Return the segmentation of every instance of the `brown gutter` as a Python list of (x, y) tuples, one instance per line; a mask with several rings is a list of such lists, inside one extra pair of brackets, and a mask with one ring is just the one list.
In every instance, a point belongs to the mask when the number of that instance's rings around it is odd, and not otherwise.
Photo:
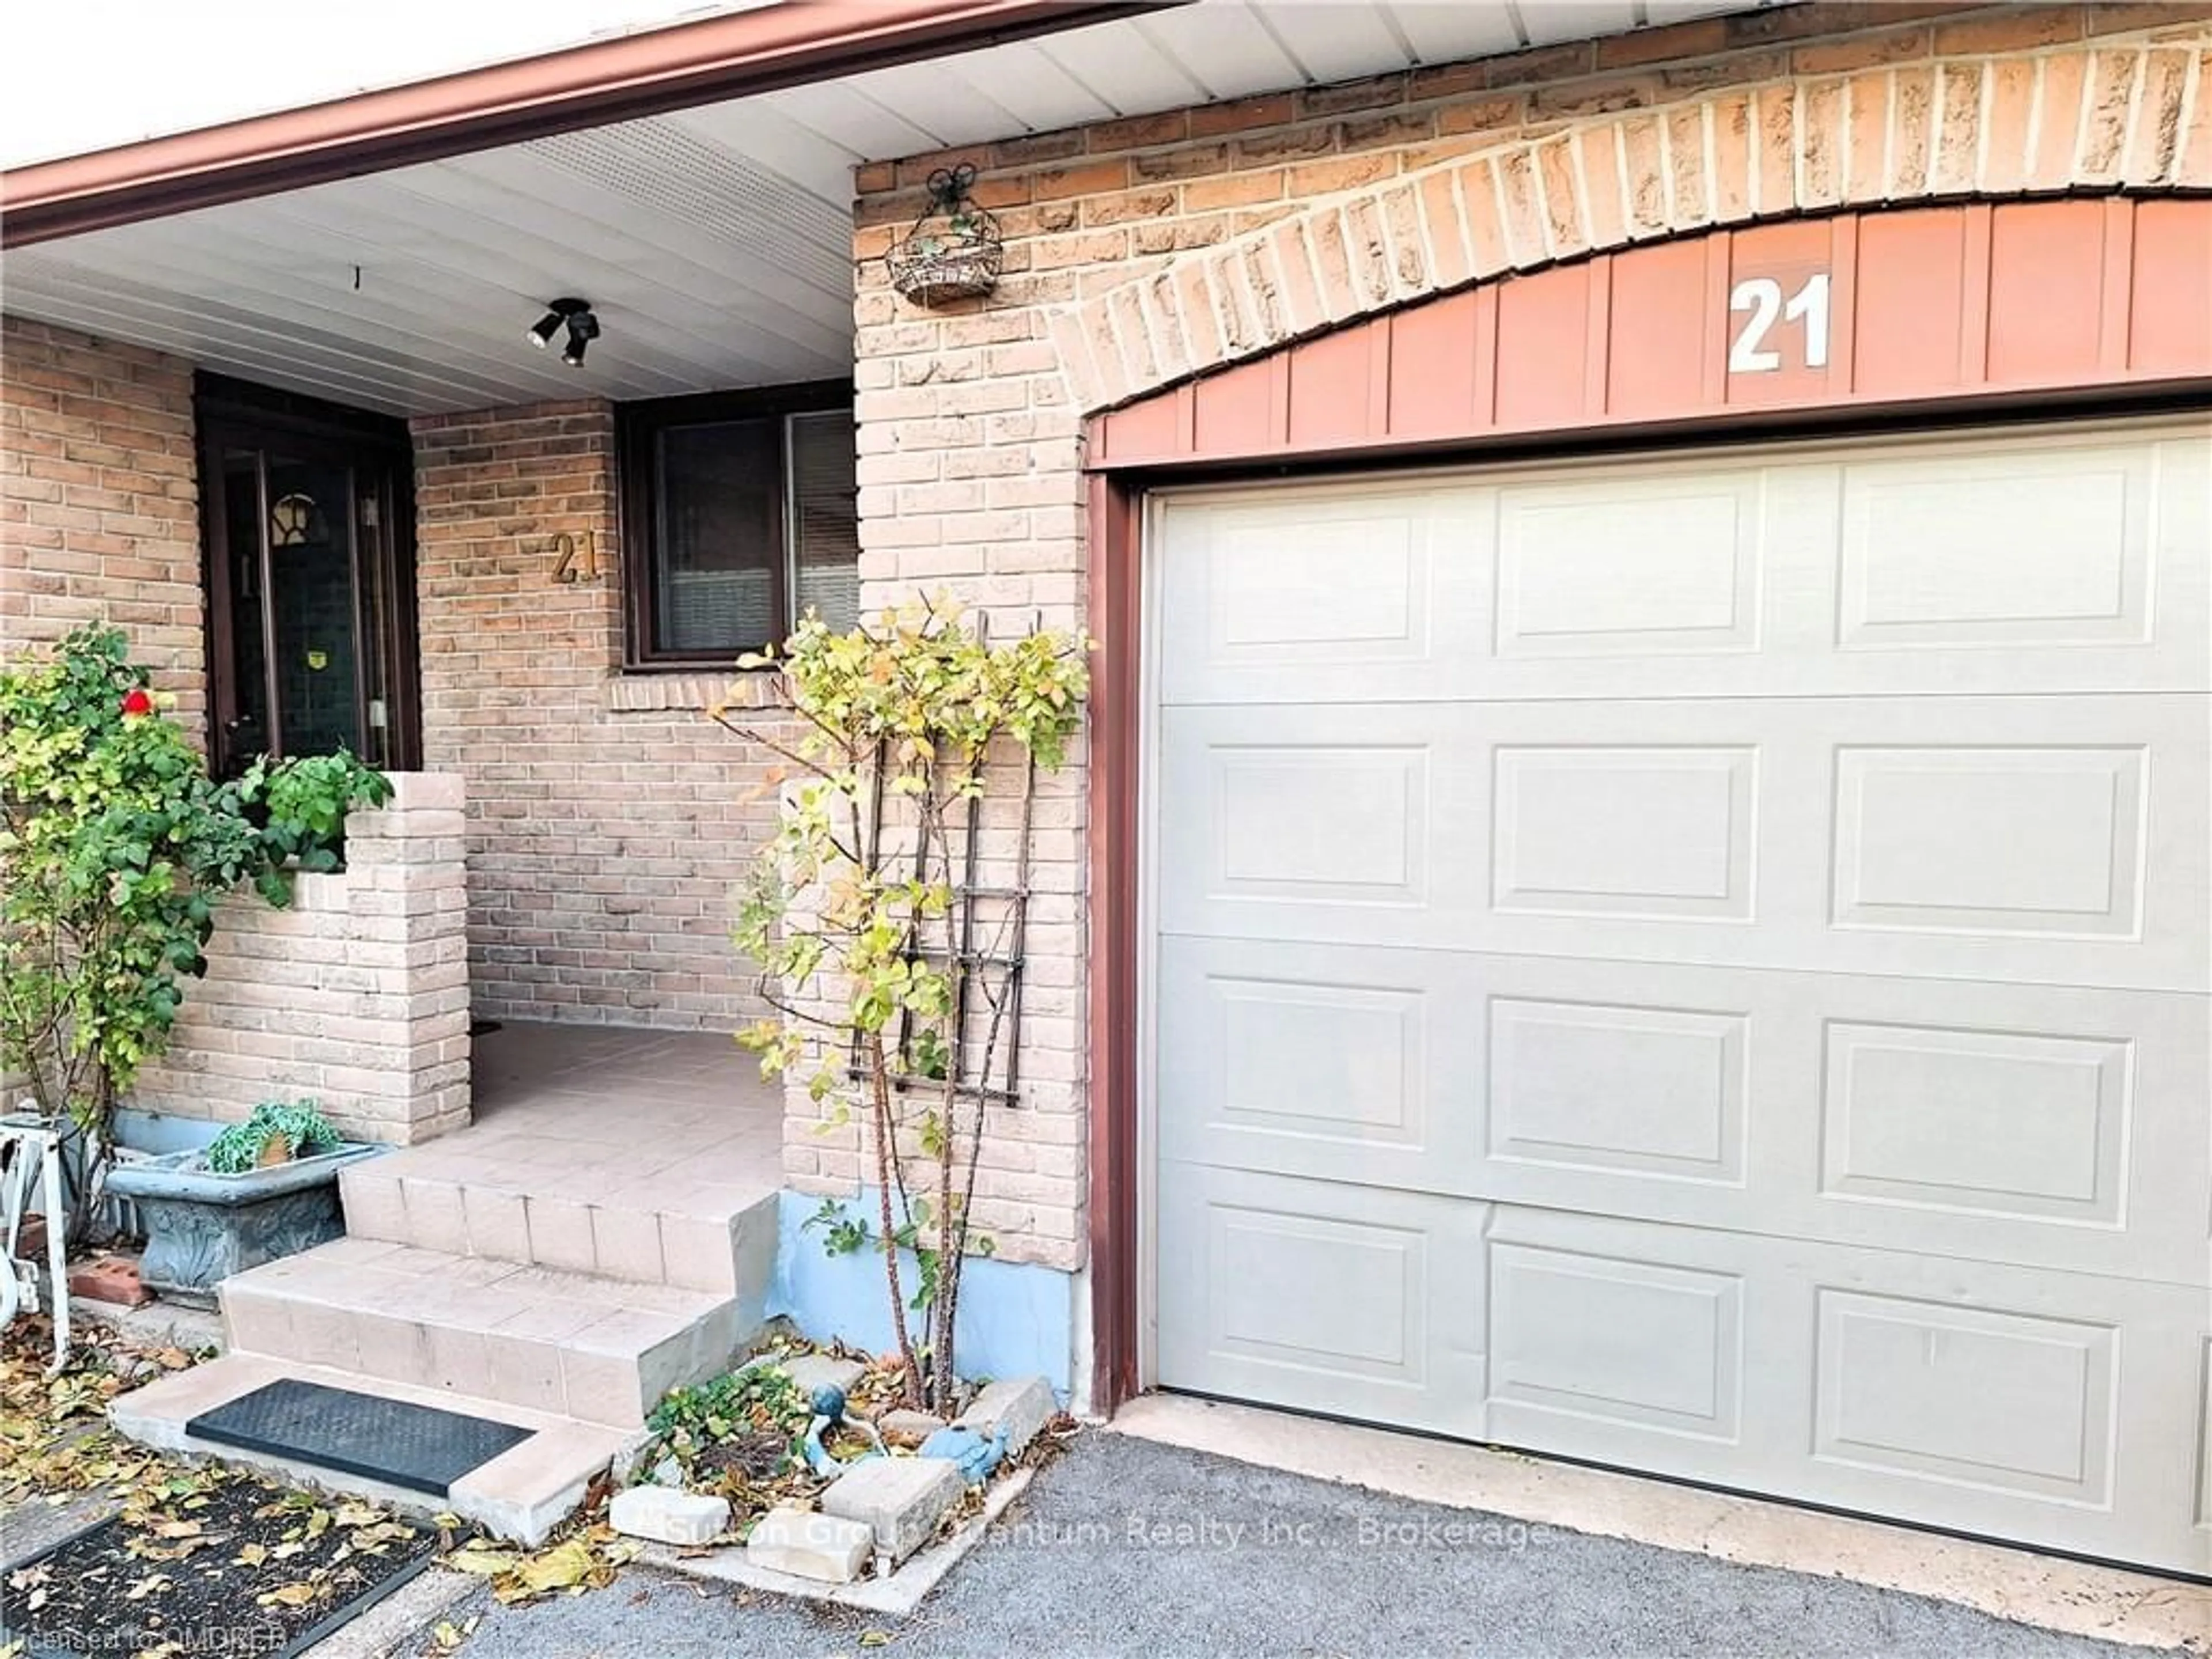
[(1035, 35), (1156, 9), (1121, 0), (799, 0), (574, 47), (562, 52), (0, 173), (0, 246), (18, 246), (282, 191)]

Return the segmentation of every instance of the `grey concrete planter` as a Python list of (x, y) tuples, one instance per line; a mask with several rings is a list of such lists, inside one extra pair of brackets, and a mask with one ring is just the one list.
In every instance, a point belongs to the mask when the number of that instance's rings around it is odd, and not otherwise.
[(148, 1246), (139, 1267), (141, 1282), (161, 1295), (188, 1305), (213, 1307), (216, 1285), (227, 1276), (340, 1237), (344, 1231), (337, 1179), (344, 1167), (386, 1150), (378, 1145), (347, 1142), (333, 1152), (236, 1175), (215, 1174), (199, 1166), (203, 1153), (192, 1149), (114, 1165), (107, 1174), (106, 1190), (135, 1203), (148, 1231)]

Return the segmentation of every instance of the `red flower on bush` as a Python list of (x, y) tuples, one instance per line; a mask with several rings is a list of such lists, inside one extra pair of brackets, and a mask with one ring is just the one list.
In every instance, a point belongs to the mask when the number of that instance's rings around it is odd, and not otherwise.
[(121, 713), (125, 718), (148, 715), (155, 713), (155, 704), (149, 694), (143, 688), (133, 688), (125, 693), (121, 702)]

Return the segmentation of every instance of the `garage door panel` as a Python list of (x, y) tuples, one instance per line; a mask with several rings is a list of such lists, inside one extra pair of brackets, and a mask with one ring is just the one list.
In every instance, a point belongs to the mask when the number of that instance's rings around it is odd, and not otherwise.
[[(2208, 1312), (2200, 1292), (2075, 1275), (1499, 1206), (1491, 1225), (1490, 1433), (1499, 1442), (2003, 1535), (2035, 1537), (2065, 1548), (2203, 1571), (2192, 1471), (2172, 1449), (2195, 1445), (2201, 1410), (2193, 1363)], [(1700, 1413), (1727, 1432), (1697, 1433)], [(1729, 1371), (1729, 1352), (1753, 1356)]]
[(1826, 1026), (1826, 1065), (1822, 1080), (1822, 1192), (1831, 1195), (1995, 1215), (2050, 1218), (2108, 1229), (2123, 1224), (2128, 1121), (2134, 1104), (2130, 1045), (2119, 1039), (1831, 1019)]
[(1823, 1287), (1816, 1294), (1820, 1353), (1814, 1455), (1825, 1462), (1970, 1486), (2052, 1498), (2100, 1508), (2111, 1504), (2119, 1333), (2110, 1322), (1966, 1307)]
[(1733, 921), (1752, 921), (1759, 752), (1753, 744), (1499, 744), (1491, 753), (1493, 794), (1492, 904), (1500, 915), (1679, 917)]
[(1430, 1429), (2179, 1570), (2212, 1574), (2212, 428), (2197, 424), (1993, 434), (1176, 496), (1156, 508), (1146, 998), (1159, 1248), (1158, 1376), (1175, 1385)]
[(2203, 1060), (2212, 1047), (2206, 1000), (2195, 996), (1170, 937), (1160, 940), (1156, 1004), (1159, 1141), (1163, 1156), (1231, 1169), (2123, 1276), (2212, 1291), (2212, 1114), (2204, 1109)]
[(1225, 510), (1199, 505), (1175, 509), (1180, 557), (1161, 571), (1161, 700), (1170, 704), (1212, 700), (1224, 684), (1266, 684), (1297, 680), (1323, 697), (1353, 695), (1362, 682), (1428, 694), (1445, 689), (1449, 666), (1481, 655), (1489, 625), (1492, 507), (1456, 490), (1358, 492), (1321, 501), (1241, 501)]
[(1810, 451), (1751, 466), (1716, 467), (1710, 459), (1535, 472), (1514, 481), (1358, 484), (1325, 492), (1225, 491), (1171, 500), (1160, 509), (1158, 538), (1175, 543), (1178, 560), (1160, 574), (1162, 703), (1838, 695), (2204, 690), (2212, 681), (2212, 616), (2201, 550), (2212, 537), (2212, 444), (2196, 432), (2148, 442), (2126, 435), (1927, 441), (1832, 458)]
[(1165, 939), (1159, 948), (1157, 1039), (1167, 1102), (1159, 1119), (1159, 1150), (1168, 1158), (1369, 1185), (1471, 1195), (1478, 1192), (1481, 1033), (1464, 1013), (1475, 993), (1470, 961), (1449, 953)]
[(1504, 488), (1497, 492), (1495, 656), (1503, 662), (1577, 659), (1629, 659), (1686, 653), (1741, 653), (1759, 650), (1765, 534), (1764, 481), (1756, 471), (1664, 472), (1596, 492), (1572, 482)]
[(1789, 1262), (1792, 1280), (1813, 1297), (1818, 1346), (1813, 1450), (1805, 1484), (1810, 1496), (1846, 1507), (1900, 1513), (1969, 1530), (2039, 1539), (2062, 1547), (2202, 1573), (2212, 1569), (2212, 1548), (2193, 1523), (2192, 1472), (2179, 1449), (2193, 1444), (2202, 1407), (2189, 1393), (2190, 1361), (2203, 1342), (2207, 1308), (2201, 1292), (1977, 1264), (1973, 1267), (1883, 1255), (1872, 1265), (1857, 1257)]
[(1844, 466), (1838, 643), (1847, 651), (1895, 647), (2057, 646), (2146, 643), (2152, 636), (2150, 599), (2157, 526), (2156, 451), (2125, 447), (1858, 462)]
[(2197, 1437), (2201, 1468), (2195, 1520), (2207, 1561), (2212, 1563), (2212, 1336), (2208, 1336), (2201, 1349), (2200, 1370), (2203, 1380), (2203, 1399), (2199, 1414)]
[(1160, 925), (1168, 933), (2191, 990), (2212, 984), (2212, 818), (2202, 700), (2167, 696), (1508, 704), (1426, 704), (1167, 709), (1160, 716), (1159, 790), (1175, 809), (1161, 847)]
[[(1494, 1241), (1489, 1260), (1492, 1317), (1489, 1366), (1493, 1431), (1510, 1433), (1519, 1419), (1567, 1420), (1577, 1426), (1561, 1431), (1607, 1438), (1625, 1426), (1644, 1439), (1688, 1438), (1737, 1447), (1741, 1438), (1745, 1357), (1743, 1321), (1744, 1281), (1741, 1275), (1644, 1259)], [(1701, 1445), (1690, 1456), (1710, 1457), (1713, 1448)]]
[[(1741, 1187), (1744, 1182), (1751, 1023), (1749, 1012), (1678, 1006), (1681, 988), (1653, 984), (1647, 994), (1668, 993), (1666, 1000), (1609, 1003), (1492, 994), (1487, 996), (1487, 1153), (1497, 1163), (1540, 1165), (1584, 1177), (1626, 1174), (1648, 1190), (1660, 1180), (1699, 1183), (1680, 1200), (1705, 1215), (1714, 1215), (1712, 1186)], [(1510, 1175), (1484, 1170), (1484, 1190), (1503, 1193), (1513, 1184)]]
[(1158, 1365), (1163, 1382), (1213, 1393), (1242, 1394), (1322, 1411), (1380, 1415), (1413, 1427), (1476, 1437), (1482, 1435), (1484, 1295), (1481, 1232), (1486, 1206), (1458, 1200), (1279, 1178), (1163, 1161), (1157, 1226), (1163, 1273), (1175, 1277), (1180, 1293), (1160, 1303)]

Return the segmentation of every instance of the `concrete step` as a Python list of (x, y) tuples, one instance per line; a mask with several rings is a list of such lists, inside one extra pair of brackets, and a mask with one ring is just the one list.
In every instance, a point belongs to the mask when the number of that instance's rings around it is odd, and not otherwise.
[(629, 1179), (601, 1157), (553, 1164), (520, 1160), (575, 1143), (475, 1140), (473, 1131), (453, 1139), (365, 1161), (343, 1172), (341, 1189), (349, 1236), (460, 1256), (471, 1256), (763, 1301), (774, 1271), (777, 1193), (752, 1161), (717, 1164), (709, 1152), (696, 1164)]
[[(633, 1457), (643, 1435), (517, 1407), (507, 1402), (392, 1383), (368, 1385), (349, 1372), (253, 1355), (233, 1355), (170, 1376), (112, 1401), (108, 1416), (118, 1431), (136, 1442), (166, 1451), (195, 1454), (273, 1470), (292, 1480), (323, 1490), (361, 1495), (414, 1514), (452, 1511), (497, 1535), (533, 1547), (580, 1504), (592, 1481), (612, 1462)], [(192, 1438), (185, 1425), (199, 1414), (284, 1376), (456, 1411), (531, 1430), (531, 1437), (456, 1480), (442, 1500), (343, 1472)]]
[(666, 1389), (720, 1372), (758, 1325), (729, 1294), (642, 1283), (349, 1237), (234, 1275), (223, 1282), (219, 1297), (232, 1351), (354, 1374), (370, 1386), (387, 1382), (468, 1396), (617, 1429), (635, 1428)]

